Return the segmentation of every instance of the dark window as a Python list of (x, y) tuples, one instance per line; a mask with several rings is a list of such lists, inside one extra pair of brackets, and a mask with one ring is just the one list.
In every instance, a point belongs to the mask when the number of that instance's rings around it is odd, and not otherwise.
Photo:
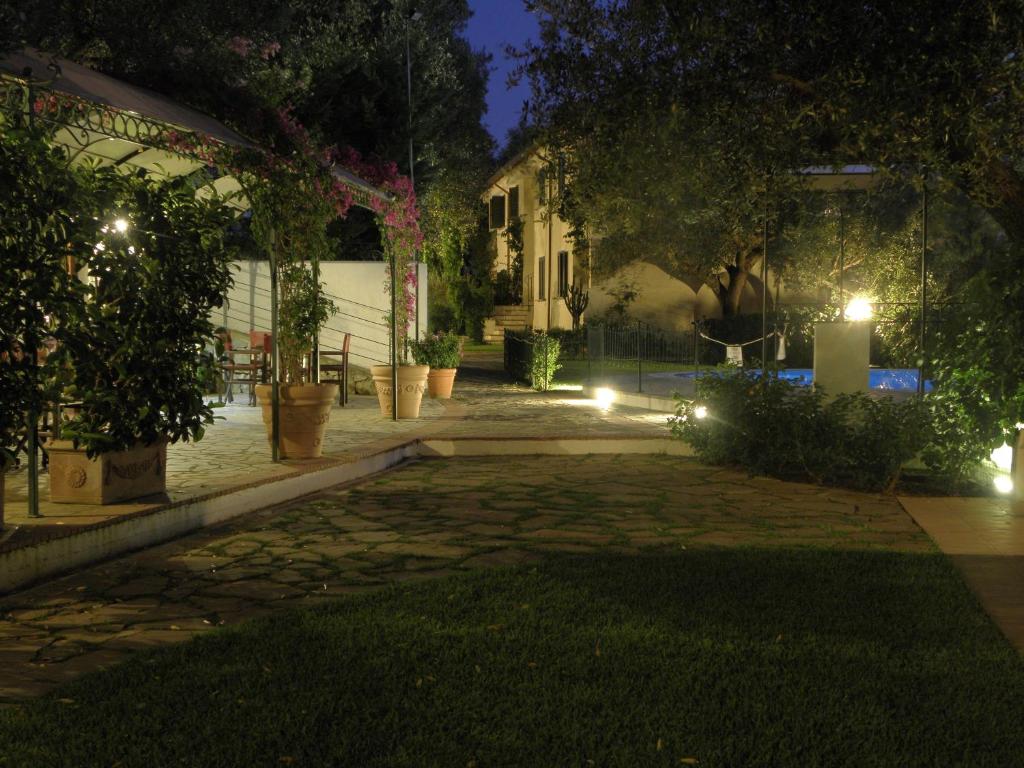
[(545, 293), (546, 261), (545, 257), (541, 256), (538, 261), (538, 299), (542, 300), (545, 299)]
[(562, 251), (558, 253), (558, 261), (557, 265), (558, 273), (558, 297), (564, 297), (567, 295), (569, 282), (569, 255), (567, 251)]
[(493, 195), (490, 200), (490, 204), (489, 229), (497, 229), (505, 226), (505, 195)]
[(509, 188), (508, 203), (508, 218), (511, 225), (519, 216), (519, 189), (517, 185)]

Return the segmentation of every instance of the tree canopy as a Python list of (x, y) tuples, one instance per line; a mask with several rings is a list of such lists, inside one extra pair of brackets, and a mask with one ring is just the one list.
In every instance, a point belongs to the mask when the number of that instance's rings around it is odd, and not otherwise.
[(603, 249), (606, 266), (643, 257), (672, 274), (702, 278), (726, 268), (729, 278), (708, 280), (718, 291), (726, 314), (735, 310), (767, 208), (776, 262), (796, 254), (779, 239), (783, 222), (810, 199), (801, 193), (797, 170), (816, 165), (870, 164), (897, 187), (897, 199), (908, 185), (957, 190), (992, 215), (1013, 241), (1024, 240), (1024, 4), (1017, 0), (964, 3), (947, 0), (841, 4), (825, 0), (786, 4), (761, 0), (682, 0), (670, 4), (651, 0), (533, 0), (527, 5), (541, 15), (541, 39), (521, 52), (520, 76), (531, 81), (533, 116), (548, 143), (572, 157), (573, 196), (582, 203), (575, 212), (607, 235), (596, 251), (599, 270)]

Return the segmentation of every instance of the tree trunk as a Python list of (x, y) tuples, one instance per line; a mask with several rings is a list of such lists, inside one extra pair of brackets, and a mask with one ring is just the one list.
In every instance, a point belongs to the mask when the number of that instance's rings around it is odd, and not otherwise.
[(719, 281), (717, 294), (721, 304), (724, 317), (737, 316), (740, 312), (741, 298), (748, 281), (749, 272), (743, 268), (732, 265), (727, 265), (726, 270), (729, 276), (728, 286)]

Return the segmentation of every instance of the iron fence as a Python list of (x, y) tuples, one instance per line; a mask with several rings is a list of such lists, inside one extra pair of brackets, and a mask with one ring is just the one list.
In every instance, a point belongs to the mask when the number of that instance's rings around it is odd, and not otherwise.
[(643, 378), (645, 373), (660, 370), (676, 370), (685, 366), (698, 366), (700, 362), (700, 347), (696, 325), (692, 333), (683, 333), (661, 330), (640, 321), (626, 325), (609, 325), (601, 323), (588, 323), (585, 327), (585, 357), (588, 362), (589, 376), (603, 376), (610, 373), (636, 373), (638, 391), (643, 391)]

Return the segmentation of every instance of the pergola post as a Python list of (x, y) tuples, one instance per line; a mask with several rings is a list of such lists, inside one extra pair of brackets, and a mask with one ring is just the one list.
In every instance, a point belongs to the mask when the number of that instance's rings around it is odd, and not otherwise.
[(272, 462), (280, 462), (279, 440), (280, 430), (279, 391), (279, 375), (280, 363), (279, 359), (278, 316), (278, 266), (276, 254), (276, 241), (275, 232), (271, 229), (269, 237), (268, 255), (270, 276), (271, 328), (271, 409), (272, 413), (271, 426), (271, 444)]
[(922, 181), (922, 235), (920, 261), (920, 337), (919, 344), (920, 362), (918, 371), (917, 394), (922, 397), (924, 393), (924, 384), (926, 349), (927, 294), (927, 259), (928, 235), (927, 231), (928, 219), (928, 195), (926, 178)]
[(391, 307), (390, 320), (391, 350), (391, 394), (392, 420), (398, 421), (397, 407), (398, 403), (398, 383), (397, 368), (398, 364), (397, 349), (398, 334), (397, 329), (397, 286), (396, 261), (393, 248), (389, 248), (389, 263), (391, 275), (391, 289), (390, 293)]
[[(310, 382), (314, 384), (320, 384), (319, 341), (320, 328), (317, 326), (314, 332), (312, 344), (310, 364)], [(320, 268), (319, 255), (315, 252), (312, 257), (312, 270), (314, 282), (314, 307), (318, 306), (320, 295)]]
[(764, 207), (763, 230), (762, 257), (761, 279), (762, 285), (762, 335), (761, 339), (762, 353), (761, 357), (762, 367), (762, 376), (767, 376), (767, 268), (768, 246), (768, 205), (767, 198)]

